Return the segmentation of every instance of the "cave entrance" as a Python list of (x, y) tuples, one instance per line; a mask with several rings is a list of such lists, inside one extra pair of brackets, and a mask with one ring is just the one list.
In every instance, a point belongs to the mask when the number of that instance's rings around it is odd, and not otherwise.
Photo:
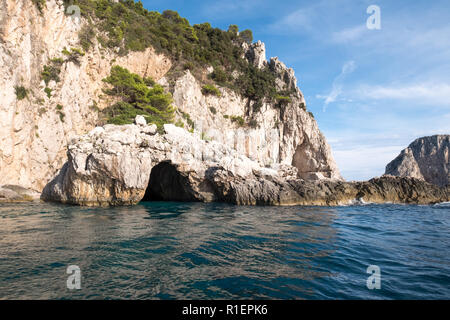
[(166, 161), (160, 163), (154, 167), (151, 172), (149, 182), (144, 197), (141, 201), (169, 201), (192, 202), (199, 201), (194, 196), (188, 178), (178, 171), (176, 166), (174, 166), (170, 161)]

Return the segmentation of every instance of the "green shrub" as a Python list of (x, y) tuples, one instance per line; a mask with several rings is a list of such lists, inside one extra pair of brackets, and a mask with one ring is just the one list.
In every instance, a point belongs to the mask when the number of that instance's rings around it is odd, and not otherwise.
[(230, 25), (228, 29), (228, 32), (232, 34), (233, 36), (237, 36), (239, 31), (239, 29), (237, 25)]
[(59, 114), (59, 117), (62, 122), (64, 122), (65, 114), (64, 112), (60, 111), (56, 112)]
[(240, 35), (245, 42), (249, 43), (249, 44), (253, 42), (253, 34), (251, 30), (248, 29), (246, 30), (241, 31), (239, 35)]
[(184, 122), (180, 120), (178, 120), (175, 124), (175, 126), (182, 128), (184, 128)]
[(195, 68), (195, 67), (194, 63), (190, 62), (186, 62), (183, 67), (184, 70), (194, 70)]
[(263, 104), (261, 100), (258, 100), (254, 102), (253, 107), (254, 112), (259, 112), (262, 107)]
[(46, 108), (40, 108), (38, 111), (39, 116), (41, 116), (48, 111), (47, 110)]
[(240, 89), (241, 94), (246, 97), (254, 101), (260, 101), (266, 98), (272, 99), (276, 95), (275, 82), (275, 78), (274, 76), (267, 67), (261, 70), (251, 65), (248, 65), (245, 70), (240, 76), (237, 80), (237, 84)]
[(44, 8), (46, 7), (46, 0), (32, 0), (35, 5), (37, 6), (38, 10), (42, 13)]
[(245, 123), (244, 119), (240, 116), (231, 116), (231, 121), (237, 123), (240, 127), (241, 125), (241, 127), (245, 125)]
[(143, 78), (136, 74), (131, 73), (126, 69), (119, 66), (115, 66), (111, 68), (110, 76), (102, 80), (112, 86), (104, 91), (109, 95), (122, 98), (121, 101), (103, 110), (104, 115), (107, 117), (107, 122), (115, 124), (128, 124), (132, 123), (137, 115), (143, 115), (146, 119), (148, 123), (153, 123), (157, 125), (160, 132), (162, 132), (164, 124), (173, 122), (174, 109), (171, 105), (172, 101), (172, 97), (170, 93), (165, 93), (163, 88), (159, 85), (155, 84), (153, 88), (149, 88)]
[(251, 128), (257, 128), (259, 126), (258, 122), (254, 119), (251, 119), (248, 124)]
[(213, 107), (208, 108), (210, 109), (211, 113), (215, 115), (217, 112), (217, 110)]
[(52, 89), (51, 89), (48, 87), (47, 86), (44, 90), (44, 91), (49, 99), (50, 97), (51, 99), (52, 93)]
[(276, 99), (278, 107), (279, 106), (281, 106), (286, 105), (292, 102), (291, 98), (288, 96), (276, 95), (275, 99)]
[(204, 85), (202, 88), (202, 93), (205, 95), (214, 95), (220, 97), (221, 95), (221, 91), (220, 93), (219, 89), (212, 85)]
[(152, 79), (154, 78), (149, 77), (145, 77), (147, 78), (144, 78), (144, 82), (147, 86), (152, 87), (156, 85), (156, 82)]
[(21, 86), (16, 86), (15, 89), (15, 93), (18, 101), (22, 100), (26, 98), (28, 94), (28, 90), (25, 87)]
[[(245, 97), (255, 101), (266, 99), (272, 100), (275, 95), (275, 79), (269, 69), (259, 69), (249, 64), (247, 60), (243, 58), (243, 49), (241, 45), (244, 42), (250, 43), (254, 40), (251, 30), (244, 30), (238, 34), (238, 26), (232, 25), (225, 31), (218, 28), (214, 28), (208, 23), (190, 25), (189, 21), (179, 16), (177, 12), (168, 10), (161, 13), (144, 9), (142, 2), (136, 2), (132, 0), (124, 0), (116, 3), (108, 0), (63, 0), (66, 6), (73, 4), (80, 7), (82, 15), (90, 24), (79, 32), (80, 44), (86, 51), (91, 45), (94, 34), (98, 34), (98, 41), (103, 47), (118, 49), (119, 55), (125, 55), (129, 51), (142, 51), (151, 46), (159, 53), (163, 53), (170, 57), (174, 63), (173, 70), (189, 70), (200, 79), (202, 70), (209, 65), (214, 66), (214, 71), (211, 77), (217, 84), (228, 87), (239, 92)], [(231, 76), (235, 71), (242, 76), (236, 79)]]
[(63, 106), (59, 104), (57, 104), (56, 108), (58, 109), (56, 110), (60, 110), (59, 111), (63, 109)]
[(84, 25), (79, 32), (78, 36), (79, 38), (79, 43), (85, 52), (88, 51), (93, 44), (93, 40), (95, 36), (95, 32), (93, 27), (89, 25)]
[(90, 105), (90, 108), (95, 111), (99, 112), (100, 110), (98, 106), (97, 101), (93, 101), (92, 105)]
[(182, 116), (187, 122), (189, 126), (193, 129), (195, 128), (195, 124), (190, 117), (190, 115), (184, 112), (180, 111), (182, 115)]
[(70, 51), (65, 48), (62, 51), (63, 54), (67, 56), (66, 62), (72, 62), (76, 64), (80, 64), (80, 58), (86, 54), (81, 50), (77, 48), (71, 48)]
[(214, 70), (211, 74), (211, 78), (215, 81), (220, 84), (224, 84), (225, 85), (229, 81), (229, 77), (228, 75), (223, 69), (219, 68), (214, 68)]
[(61, 71), (62, 64), (64, 63), (63, 59), (59, 58), (54, 58), (56, 59), (52, 59), (49, 61), (49, 65), (45, 65), (41, 74), (41, 76), (47, 86), (51, 80), (55, 80), (53, 81), (57, 82), (61, 81), (59, 76)]
[(205, 132), (201, 132), (201, 140), (207, 141), (211, 141), (212, 140), (211, 138), (207, 136)]
[(311, 111), (308, 111), (308, 113), (310, 116), (311, 117), (314, 119), (315, 118), (314, 115)]

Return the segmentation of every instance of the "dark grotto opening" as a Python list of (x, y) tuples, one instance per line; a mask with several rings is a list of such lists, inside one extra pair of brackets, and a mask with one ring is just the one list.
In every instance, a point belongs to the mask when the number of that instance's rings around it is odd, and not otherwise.
[(192, 202), (200, 201), (192, 194), (194, 194), (190, 185), (188, 178), (178, 171), (176, 167), (169, 161), (165, 162), (161, 162), (152, 169), (148, 186), (145, 193), (144, 197), (141, 201), (169, 201)]

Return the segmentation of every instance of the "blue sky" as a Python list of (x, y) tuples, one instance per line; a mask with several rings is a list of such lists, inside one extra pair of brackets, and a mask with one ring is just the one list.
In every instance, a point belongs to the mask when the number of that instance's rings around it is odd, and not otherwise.
[[(418, 137), (436, 134), (450, 134), (450, 2), (446, 0), (408, 0), (383, 1), (347, 0), (288, 1), (246, 0), (207, 1), (143, 0), (144, 6), (150, 10), (162, 11), (166, 9), (176, 10), (193, 24), (207, 22), (226, 30), (230, 24), (237, 24), (241, 30), (248, 28), (253, 30), (255, 40), (260, 40), (266, 43), (267, 57), (277, 56), (296, 72), (300, 87), (306, 98), (308, 109), (314, 113), (320, 128), (327, 138), (342, 174), (348, 180), (360, 180), (382, 175), (386, 164), (411, 142)], [(365, 12), (370, 5), (378, 5), (381, 10), (381, 30), (369, 30), (365, 24), (370, 15)]]

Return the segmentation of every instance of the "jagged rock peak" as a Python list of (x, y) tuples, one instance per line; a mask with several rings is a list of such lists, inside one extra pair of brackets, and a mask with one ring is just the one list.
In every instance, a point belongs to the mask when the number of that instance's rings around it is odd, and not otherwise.
[(413, 142), (405, 149), (401, 151), (400, 155), (386, 166), (386, 174), (403, 177), (412, 177), (423, 180), (436, 185), (441, 186), (450, 185), (450, 166), (449, 161), (450, 135), (433, 135), (435, 136), (424, 137), (417, 139)]
[(297, 83), (297, 79), (296, 79), (294, 70), (292, 68), (288, 68), (282, 61), (280, 61), (278, 57), (272, 57), (269, 62), (269, 66), (273, 73), (278, 74), (280, 79), (277, 79), (277, 90), (298, 90)]
[(249, 45), (246, 42), (244, 49), (246, 50), (246, 54), (245, 54), (248, 61), (256, 67), (260, 69), (261, 69), (267, 65), (266, 54), (265, 44), (260, 41), (255, 42)]

